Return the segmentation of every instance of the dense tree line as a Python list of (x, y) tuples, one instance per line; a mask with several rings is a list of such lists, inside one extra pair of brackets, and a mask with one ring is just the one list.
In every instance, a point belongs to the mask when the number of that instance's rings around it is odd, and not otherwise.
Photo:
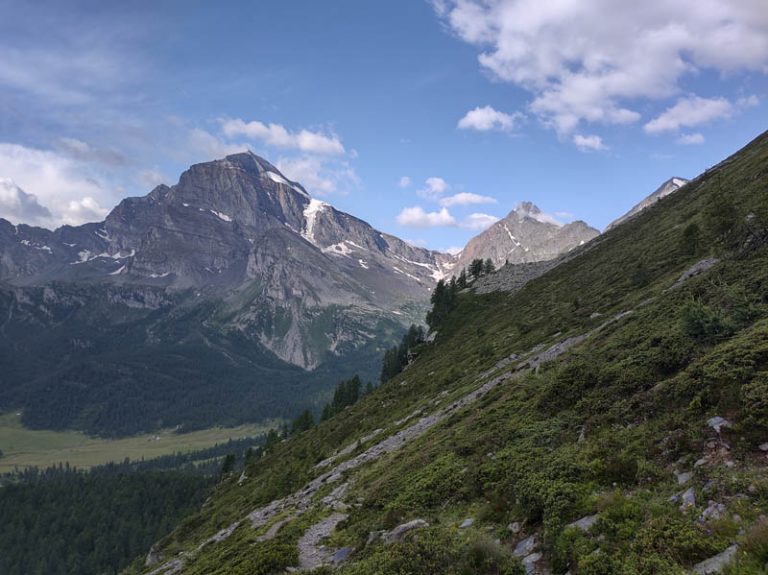
[[(423, 327), (412, 324), (409, 329), (403, 337), (400, 344), (389, 349), (385, 352), (382, 365), (381, 382), (387, 381), (402, 371), (412, 359), (415, 347), (419, 344), (425, 341), (426, 335)], [(441, 279), (437, 286), (444, 284)]]
[(128, 471), (125, 465), (108, 465), (86, 472), (63, 466), (40, 471), (33, 470), (23, 473), (23, 480), (5, 484), (0, 490), (0, 571), (4, 575), (76, 575), (117, 574), (137, 556), (145, 554), (153, 543), (171, 531), (178, 521), (200, 507), (212, 484), (212, 478), (178, 471)]

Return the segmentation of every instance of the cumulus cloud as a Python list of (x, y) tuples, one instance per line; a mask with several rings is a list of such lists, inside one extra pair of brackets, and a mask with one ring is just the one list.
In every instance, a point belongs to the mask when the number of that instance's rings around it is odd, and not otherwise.
[(466, 205), (487, 204), (497, 203), (497, 200), (493, 197), (476, 194), (475, 193), (461, 192), (448, 197), (444, 197), (439, 200), (440, 205), (448, 207), (459, 205), (462, 206)]
[(101, 221), (105, 218), (109, 210), (99, 205), (98, 201), (89, 196), (76, 200), (71, 200), (67, 203), (67, 207), (62, 216), (62, 221), (64, 224), (77, 225), (87, 222)]
[(608, 149), (600, 136), (594, 135), (587, 135), (575, 134), (573, 137), (573, 142), (580, 151), (602, 151)]
[(300, 183), (313, 195), (323, 196), (334, 193), (346, 193), (359, 186), (360, 181), (354, 169), (346, 161), (327, 161), (316, 156), (300, 156), (302, 157), (280, 158), (275, 166), (289, 178)]
[(420, 189), (417, 193), (421, 197), (432, 200), (437, 200), (447, 191), (449, 187), (447, 182), (442, 177), (430, 177), (426, 179), (424, 188)]
[(434, 212), (428, 212), (418, 206), (403, 209), (397, 217), (397, 223), (403, 226), (411, 227), (424, 228), (452, 226), (456, 226), (456, 219), (450, 214), (447, 208), (443, 207), (440, 211)]
[(733, 114), (733, 105), (724, 98), (704, 98), (693, 95), (688, 97), (679, 99), (676, 104), (666, 110), (653, 120), (645, 124), (644, 129), (648, 134), (657, 134), (667, 132), (676, 132), (683, 128), (690, 128), (709, 123), (717, 119), (728, 118)]
[(398, 187), (402, 188), (406, 188), (410, 187), (412, 182), (410, 177), (406, 176), (402, 176), (399, 181), (398, 183)]
[(489, 214), (481, 213), (472, 213), (462, 220), (460, 226), (467, 229), (479, 231), (487, 229), (489, 227), (499, 220), (500, 218)]
[(459, 121), (457, 125), (458, 129), (481, 131), (481, 132), (494, 131), (510, 131), (514, 129), (517, 123), (522, 117), (521, 113), (510, 114), (499, 111), (488, 105), (481, 107), (477, 107), (467, 112)]
[(520, 86), (532, 95), (530, 110), (562, 135), (574, 133), (582, 123), (625, 124), (639, 121), (640, 115), (635, 107), (640, 101), (665, 99), (679, 94), (683, 78), (703, 70), (725, 73), (740, 71), (765, 71), (768, 64), (768, 13), (762, 0), (732, 0), (727, 2), (676, 0), (647, 0), (641, 3), (616, 5), (615, 0), (558, 0), (547, 2), (536, 0), (432, 0), (438, 15), (458, 38), (477, 47), (479, 63), (493, 78)]
[(14, 223), (29, 223), (27, 224), (47, 223), (51, 217), (50, 211), (44, 206), (40, 205), (36, 196), (25, 192), (19, 187), (10, 178), (0, 178), (0, 217), (4, 218)]
[(36, 210), (34, 219), (26, 220), (40, 225), (55, 226), (63, 224), (77, 225), (89, 221), (100, 220), (106, 213), (106, 208), (100, 207), (106, 203), (112, 204), (115, 191), (105, 186), (86, 164), (79, 163), (74, 160), (55, 151), (32, 148), (10, 143), (0, 143), (0, 176), (13, 179), (18, 186), (28, 195), (34, 196), (38, 204), (50, 211), (50, 217), (46, 219), (41, 211)]
[(262, 141), (267, 145), (277, 148), (298, 150), (304, 152), (331, 155), (341, 155), (345, 153), (344, 147), (336, 135), (330, 135), (303, 129), (297, 132), (292, 132), (283, 126), (275, 123), (265, 124), (259, 121), (246, 122), (241, 119), (226, 119), (221, 122), (223, 132), (228, 138), (242, 136), (252, 140)]
[(693, 145), (704, 144), (705, 140), (704, 136), (700, 133), (692, 133), (690, 134), (684, 134), (679, 137), (677, 141), (679, 144), (686, 145)]

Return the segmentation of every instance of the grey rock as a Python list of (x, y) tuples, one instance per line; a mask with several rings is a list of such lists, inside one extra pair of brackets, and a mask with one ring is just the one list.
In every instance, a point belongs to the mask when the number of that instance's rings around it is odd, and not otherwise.
[(147, 555), (145, 559), (144, 566), (149, 567), (154, 566), (162, 560), (162, 555), (158, 551), (156, 545), (153, 545)]
[(708, 506), (701, 514), (699, 518), (699, 522), (705, 522), (711, 520), (717, 520), (722, 518), (725, 514), (727, 510), (726, 506), (724, 504), (715, 502), (713, 501), (709, 501)]
[(768, 452), (768, 442), (764, 442), (766, 443), (762, 443), (759, 447), (760, 450), (764, 452)]
[(518, 542), (514, 549), (513, 554), (518, 557), (525, 557), (529, 555), (534, 552), (538, 544), (537, 539), (535, 534), (534, 534)]
[(693, 474), (692, 472), (675, 472), (676, 480), (677, 478), (678, 485), (684, 485), (691, 481)]
[(691, 487), (682, 494), (681, 499), (681, 503), (680, 508), (682, 511), (686, 511), (692, 508), (695, 508), (696, 504), (695, 491), (693, 487)]
[(738, 545), (734, 544), (721, 553), (694, 566), (693, 568), (693, 572), (698, 575), (714, 575), (722, 572), (725, 568), (734, 558), (738, 550)]
[(416, 519), (409, 522), (399, 525), (390, 531), (384, 534), (382, 538), (385, 544), (391, 544), (400, 540), (406, 533), (415, 530), (429, 527), (429, 523), (422, 519)]
[(707, 425), (713, 429), (716, 433), (720, 434), (722, 429), (725, 428), (731, 427), (731, 423), (726, 419), (720, 416), (714, 416), (707, 421)]
[(347, 560), (352, 552), (354, 551), (354, 547), (343, 547), (335, 552), (330, 559), (330, 563), (336, 565), (341, 563)]
[(589, 531), (594, 525), (597, 521), (599, 517), (596, 513), (592, 515), (586, 516), (566, 526), (569, 527), (573, 527), (585, 532)]
[(465, 529), (470, 527), (474, 525), (474, 521), (476, 521), (472, 518), (465, 518), (459, 526), (460, 529)]
[(668, 289), (675, 289), (679, 287), (689, 279), (707, 271), (719, 262), (720, 260), (716, 258), (706, 258), (701, 260), (683, 272), (673, 285)]
[(521, 526), (519, 522), (512, 522), (507, 526), (507, 530), (514, 534), (518, 534), (521, 530)]
[(543, 555), (539, 552), (535, 552), (523, 558), (522, 562), (526, 572), (526, 574), (532, 574), (537, 573), (537, 563), (542, 559)]

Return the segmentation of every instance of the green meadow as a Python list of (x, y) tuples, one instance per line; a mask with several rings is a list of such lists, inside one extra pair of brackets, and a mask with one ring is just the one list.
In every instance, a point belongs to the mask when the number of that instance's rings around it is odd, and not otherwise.
[(172, 430), (163, 430), (155, 433), (118, 439), (106, 439), (89, 436), (77, 431), (32, 430), (22, 427), (20, 412), (12, 411), (0, 415), (0, 449), (3, 455), (0, 459), (0, 473), (32, 466), (45, 467), (68, 462), (72, 467), (87, 468), (106, 463), (122, 461), (127, 457), (132, 460), (149, 459), (165, 455), (201, 450), (230, 440), (259, 436), (280, 422), (269, 422), (258, 425), (246, 425), (229, 428), (218, 427), (186, 433), (177, 433)]

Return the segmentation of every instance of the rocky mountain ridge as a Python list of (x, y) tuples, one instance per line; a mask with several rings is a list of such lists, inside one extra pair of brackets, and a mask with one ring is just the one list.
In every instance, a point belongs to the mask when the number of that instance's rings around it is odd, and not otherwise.
[(652, 193), (635, 205), (626, 213), (612, 222), (606, 227), (606, 231), (611, 229), (632, 218), (647, 208), (651, 206), (660, 200), (675, 192), (687, 184), (689, 180), (677, 177), (672, 177), (661, 185)]
[(504, 218), (495, 223), (486, 230), (470, 240), (458, 257), (455, 269), (460, 270), (468, 266), (475, 259), (491, 259), (497, 268), (505, 264), (521, 264), (551, 260), (570, 250), (591, 240), (599, 235), (599, 231), (580, 221), (564, 224), (545, 214), (531, 202), (522, 202)]

